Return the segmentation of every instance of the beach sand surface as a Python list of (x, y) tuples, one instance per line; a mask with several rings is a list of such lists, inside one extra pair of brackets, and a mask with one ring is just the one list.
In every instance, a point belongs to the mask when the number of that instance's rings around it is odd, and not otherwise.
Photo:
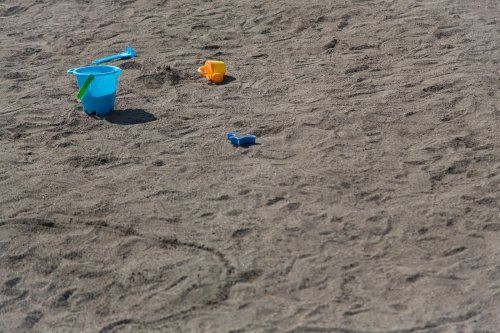
[[(388, 1), (372, 0), (237, 0), (152, 0), (106, 1), (6, 0), (0, 4), (0, 332), (274, 332), (405, 333), (498, 332), (500, 325), (500, 104), (499, 100), (500, 2), (493, 0)], [(76, 80), (65, 71), (121, 50), (128, 44), (136, 50), (138, 58), (112, 63), (122, 67), (114, 114), (104, 119), (86, 116), (76, 100)], [(229, 72), (223, 85), (212, 85), (195, 71), (207, 59), (224, 60)], [(224, 137), (227, 131), (256, 134), (258, 145), (233, 148)]]

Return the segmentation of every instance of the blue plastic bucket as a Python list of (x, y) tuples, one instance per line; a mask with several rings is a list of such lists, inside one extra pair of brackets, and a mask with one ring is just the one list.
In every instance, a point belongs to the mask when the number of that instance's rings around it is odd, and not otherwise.
[(89, 66), (85, 67), (74, 68), (67, 71), (67, 73), (76, 76), (78, 86), (80, 89), (90, 75), (93, 75), (94, 77), (82, 98), (83, 110), (88, 115), (94, 114), (100, 117), (106, 116), (113, 111), (116, 91), (118, 82), (118, 78), (122, 71), (120, 68), (113, 66)]

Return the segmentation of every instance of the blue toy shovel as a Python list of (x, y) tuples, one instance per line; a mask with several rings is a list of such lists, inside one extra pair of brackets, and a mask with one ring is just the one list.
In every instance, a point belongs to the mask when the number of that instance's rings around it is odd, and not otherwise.
[(256, 136), (249, 134), (244, 135), (240, 137), (237, 137), (235, 132), (230, 132), (226, 134), (226, 138), (235, 146), (245, 146), (252, 145), (256, 143)]
[(120, 52), (116, 54), (102, 58), (94, 60), (92, 64), (96, 65), (111, 61), (118, 60), (124, 60), (134, 58), (136, 55), (134, 50), (130, 47), (126, 47), (124, 52)]

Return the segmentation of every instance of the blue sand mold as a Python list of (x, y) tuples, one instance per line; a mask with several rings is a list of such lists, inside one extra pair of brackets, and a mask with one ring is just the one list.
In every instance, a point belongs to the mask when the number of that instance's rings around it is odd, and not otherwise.
[(237, 137), (235, 132), (230, 132), (226, 134), (226, 138), (235, 146), (252, 145), (256, 143), (256, 136), (249, 134), (244, 135), (240, 137)]

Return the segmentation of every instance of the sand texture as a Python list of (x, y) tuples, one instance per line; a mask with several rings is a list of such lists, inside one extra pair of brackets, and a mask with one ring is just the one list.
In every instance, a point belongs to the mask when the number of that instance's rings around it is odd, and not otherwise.
[[(149, 0), (109, 1), (0, 0), (0, 332), (201, 332), (466, 333), (500, 333), (500, 0), (381, 1), (377, 0)], [(114, 115), (103, 119), (86, 116), (76, 100), (76, 81), (65, 70), (124, 49), (127, 42), (137, 50), (138, 58), (114, 63), (123, 67)], [(212, 58), (226, 61), (229, 75), (221, 86), (197, 77), (196, 68)], [(234, 148), (225, 139), (226, 131), (256, 134), (258, 145)]]

